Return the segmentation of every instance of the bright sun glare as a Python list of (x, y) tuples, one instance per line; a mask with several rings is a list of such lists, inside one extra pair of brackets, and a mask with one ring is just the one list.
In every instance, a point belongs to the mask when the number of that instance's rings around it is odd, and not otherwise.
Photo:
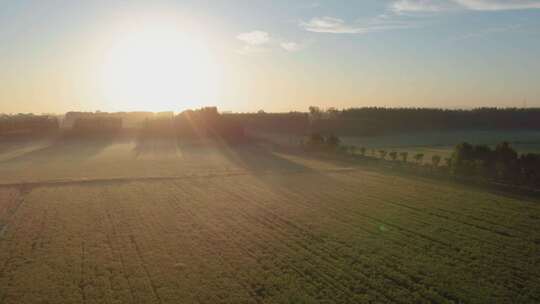
[(143, 30), (125, 34), (112, 46), (106, 58), (103, 71), (103, 88), (106, 100), (119, 108), (157, 111), (162, 110), (178, 110), (184, 108), (195, 107), (204, 104), (211, 104), (215, 102), (219, 84), (218, 73), (218, 66), (205, 43), (185, 32), (167, 27), (148, 27)]

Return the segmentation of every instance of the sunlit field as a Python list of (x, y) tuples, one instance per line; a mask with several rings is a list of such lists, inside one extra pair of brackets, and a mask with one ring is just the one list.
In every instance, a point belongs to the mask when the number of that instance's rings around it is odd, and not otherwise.
[(531, 303), (540, 301), (540, 204), (534, 199), (509, 196), (432, 180), (378, 172), (345, 163), (314, 159), (296, 151), (273, 150), (269, 145), (253, 143), (229, 148), (221, 145), (185, 147), (155, 140), (151, 143), (92, 141), (48, 141), (2, 145), (0, 154), (0, 303), (405, 303)]
[(194, 0), (96, 0), (74, 1), (40, 0), (0, 1), (0, 304), (277, 304), (422, 303), (431, 304), (540, 303), (540, 0), (293, 0), (206, 1)]

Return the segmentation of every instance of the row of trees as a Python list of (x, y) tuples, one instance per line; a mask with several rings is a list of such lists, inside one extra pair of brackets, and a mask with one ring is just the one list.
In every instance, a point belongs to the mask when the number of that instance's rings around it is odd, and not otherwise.
[(341, 145), (341, 140), (336, 136), (332, 134), (325, 137), (318, 133), (312, 133), (305, 142), (303, 142), (304, 146), (310, 149), (325, 150), (335, 150), (340, 148), (343, 149), (348, 149)]
[(469, 110), (459, 110), (424, 108), (385, 108), (375, 107), (353, 108), (341, 110), (333, 108), (322, 110), (317, 107), (310, 107), (311, 132), (330, 132), (343, 135), (363, 135), (397, 133), (442, 130), (483, 130), (487, 129), (506, 130), (536, 130), (540, 129), (540, 108), (481, 108)]
[[(450, 157), (443, 158), (439, 155), (432, 155), (430, 161), (431, 168), (454, 176), (471, 177), (478, 177), (505, 183), (519, 185), (540, 186), (540, 154), (532, 153), (519, 154), (508, 142), (501, 143), (492, 148), (486, 145), (473, 145), (465, 142), (456, 146)], [(345, 152), (351, 155), (367, 158), (377, 158), (381, 160), (389, 160), (393, 162), (409, 163), (409, 157), (419, 166), (424, 165), (425, 153), (408, 154), (407, 150), (403, 152), (371, 149), (371, 156), (366, 155), (368, 151), (365, 147), (343, 146), (340, 139), (336, 135), (323, 136), (315, 132), (309, 136), (304, 145), (309, 148)]]
[(15, 115), (0, 115), (0, 135), (18, 135), (37, 134), (57, 131), (59, 128), (59, 122), (57, 118), (52, 116), (46, 115), (20, 114)]
[(493, 149), (486, 145), (473, 145), (465, 142), (456, 146), (452, 157), (451, 168), (453, 174), (468, 176), (479, 176), (504, 182), (519, 184), (540, 185), (540, 154), (531, 153), (519, 154), (511, 146), (507, 141), (499, 144)]

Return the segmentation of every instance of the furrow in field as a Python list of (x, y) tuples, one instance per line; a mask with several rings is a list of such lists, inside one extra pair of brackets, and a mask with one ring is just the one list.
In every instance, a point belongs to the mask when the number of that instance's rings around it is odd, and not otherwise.
[[(290, 242), (291, 235), (285, 234), (286, 238), (279, 239), (276, 241), (280, 244), (288, 244), (285, 250), (293, 252), (302, 252), (302, 256), (309, 260), (316, 260), (320, 263), (317, 264), (319, 269), (314, 268), (310, 269), (308, 273), (317, 273), (317, 277), (310, 276), (309, 278), (318, 280), (318, 278), (326, 276), (326, 273), (330, 274), (335, 272), (332, 268), (332, 263), (323, 263), (329, 261), (323, 261), (321, 256), (313, 253), (313, 251), (306, 247), (301, 241), (297, 242)], [(272, 227), (268, 227), (268, 225), (263, 226), (263, 231), (271, 231), (274, 235), (276, 231), (279, 231), (279, 223), (275, 223), (277, 224)], [(235, 207), (233, 204), (239, 202), (236, 200), (232, 200), (229, 196), (226, 200), (229, 208)], [(241, 209), (234, 211), (233, 217), (238, 220), (239, 212), (241, 212)], [(252, 219), (250, 219), (251, 223), (250, 224), (251, 229), (257, 226), (257, 218), (254, 224)], [(298, 272), (305, 274), (308, 269), (298, 269)], [(325, 284), (332, 286), (331, 281), (326, 281)], [(264, 237), (265, 240), (269, 238), (269, 235)], [(204, 192), (197, 195), (200, 196), (204, 195)], [(223, 191), (216, 190), (217, 194)], [(331, 267), (324, 271), (325, 267)], [(341, 291), (347, 292), (346, 288)], [(240, 201), (243, 205), (246, 202)], [(261, 214), (262, 217), (266, 216), (265, 214)], [(369, 284), (369, 282), (364, 282), (364, 284)]]
[[(309, 239), (314, 239), (314, 242), (310, 242), (310, 247), (315, 247), (318, 251), (314, 253), (320, 255), (322, 254), (331, 257), (334, 264), (338, 260), (343, 260), (342, 256), (337, 255), (337, 251), (325, 247), (319, 248), (316, 243), (327, 244), (327, 241), (319, 239), (304, 229), (294, 225), (294, 229), (289, 229), (292, 227), (287, 227), (288, 232), (283, 234), (284, 239), (288, 239), (292, 236), (294, 236), (294, 230), (298, 231), (299, 236), (297, 236), (299, 243), (306, 240), (306, 236)], [(258, 221), (269, 227), (275, 227), (278, 223), (285, 221), (285, 226), (291, 225), (291, 223), (283, 218), (275, 215), (272, 211), (267, 209), (265, 206), (261, 205), (262, 200), (254, 200), (248, 192), (247, 197), (239, 197), (240, 201), (250, 202), (253, 204), (257, 203), (257, 207), (259, 207), (267, 213), (271, 214), (272, 218), (266, 218), (269, 216), (258, 218)], [(396, 278), (395, 276), (387, 275), (385, 273), (393, 273), (384, 268), (377, 271), (378, 274), (384, 276), (384, 278), (394, 282), (394, 285), (400, 285), (407, 289), (409, 293), (409, 288), (414, 285), (406, 282), (403, 278)], [(339, 269), (339, 272), (345, 272), (350, 269), (350, 265), (345, 265)], [(363, 264), (362, 266), (368, 269), (373, 267), (373, 265), (365, 264), (361, 263), (361, 261), (355, 261)], [(290, 203), (284, 200), (282, 196), (282, 200), (277, 200), (278, 202), (285, 203)], [(238, 187), (233, 191), (233, 195), (237, 193)], [(257, 190), (253, 190), (255, 193), (262, 193)], [(338, 246), (332, 249), (339, 249), (341, 248)], [(266, 194), (261, 197), (268, 197)], [(310, 250), (308, 247), (303, 249)], [(380, 266), (381, 264), (377, 263), (376, 265)], [(225, 187), (225, 189), (229, 189), (229, 187)], [(247, 194), (241, 194), (245, 196)], [(332, 247), (338, 244), (334, 244)]]
[[(203, 219), (210, 219), (218, 217), (218, 221), (208, 225), (208, 228), (213, 230), (216, 234), (213, 238), (219, 237), (218, 233), (221, 231), (222, 233), (229, 232), (234, 229), (234, 233), (223, 237), (229, 237), (226, 243), (232, 242), (236, 242), (237, 239), (247, 239), (252, 241), (242, 243), (242, 241), (238, 241), (237, 251), (238, 250), (246, 252), (246, 247), (252, 245), (254, 241), (256, 226), (246, 227), (250, 230), (238, 229), (239, 221), (243, 219), (236, 213), (231, 215), (232, 222), (226, 215), (228, 209), (221, 209), (225, 206), (219, 206), (220, 199), (214, 198), (210, 200), (204, 198), (205, 194), (200, 193), (194, 194), (193, 193), (195, 187), (190, 187), (192, 192), (190, 197), (199, 197), (203, 202), (208, 201), (212, 201), (213, 204), (201, 203), (201, 209), (197, 211), (204, 212), (199, 215), (202, 223), (209, 223)], [(224, 203), (230, 208), (234, 206), (232, 201), (227, 199)], [(248, 251), (248, 255), (256, 258), (257, 256)], [(249, 235), (245, 235), (246, 230), (250, 232)], [(230, 254), (234, 254), (234, 251), (229, 251)], [(215, 213), (217, 208), (219, 213)], [(261, 249), (258, 247), (257, 251)], [(211, 192), (214, 194), (217, 192)], [(277, 279), (280, 276), (276, 276)]]
[(327, 199), (324, 200), (327, 201)]

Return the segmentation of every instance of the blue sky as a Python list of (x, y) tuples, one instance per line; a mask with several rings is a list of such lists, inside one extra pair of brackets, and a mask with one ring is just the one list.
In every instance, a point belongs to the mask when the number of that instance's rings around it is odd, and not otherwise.
[(256, 0), (120, 1), (0, 0), (0, 112), (61, 112), (74, 109), (91, 110), (153, 109), (155, 102), (133, 104), (108, 99), (104, 96), (96, 68), (117, 36), (118, 28), (143, 28), (163, 19), (174, 19), (176, 30), (202, 37), (220, 69), (220, 85), (206, 88), (216, 92), (212, 99), (186, 102), (182, 107), (180, 98), (159, 105), (178, 109), (212, 103), (225, 110), (254, 111), (261, 109), (272, 111), (305, 110), (310, 104), (324, 107), (383, 106), (469, 107), (482, 106), (540, 106), (540, 0), (461, 0), (269, 1)]

